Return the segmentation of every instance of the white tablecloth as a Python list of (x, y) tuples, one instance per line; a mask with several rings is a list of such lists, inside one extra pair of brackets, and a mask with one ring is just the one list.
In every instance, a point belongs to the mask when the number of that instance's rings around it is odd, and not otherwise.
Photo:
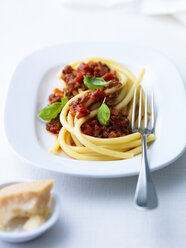
[[(186, 81), (186, 28), (170, 17), (159, 17), (125, 16), (119, 8), (96, 10), (85, 10), (80, 8), (72, 9), (63, 6), (60, 1), (38, 1), (20, 0), (14, 1), (0, 1), (0, 121), (0, 181), (19, 178), (28, 179), (55, 178), (55, 190), (60, 195), (62, 203), (60, 220), (51, 230), (35, 241), (20, 245), (11, 245), (0, 241), (0, 248), (22, 247), (29, 248), (34, 247), (43, 248), (88, 248), (121, 248), (126, 247), (134, 248), (138, 247), (149, 248), (182, 248), (186, 247), (186, 154), (168, 167), (153, 173), (154, 180), (157, 187), (160, 205), (157, 210), (146, 212), (140, 211), (134, 207), (133, 200), (136, 181), (136, 177), (113, 179), (90, 179), (71, 177), (38, 169), (18, 159), (7, 144), (4, 137), (2, 121), (4, 99), (11, 73), (18, 61), (33, 50), (66, 41), (122, 41), (136, 43), (153, 47), (162, 51), (172, 58)], [(179, 122), (177, 128), (185, 128)], [(19, 115), (17, 119), (12, 121), (19, 121)]]

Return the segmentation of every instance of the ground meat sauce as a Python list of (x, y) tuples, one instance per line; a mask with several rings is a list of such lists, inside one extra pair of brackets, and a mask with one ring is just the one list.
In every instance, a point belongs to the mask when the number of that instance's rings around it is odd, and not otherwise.
[(69, 65), (68, 65), (63, 69), (62, 74), (62, 78), (65, 82), (67, 87), (63, 90), (65, 91), (67, 96), (72, 97), (78, 94), (78, 89), (85, 90), (88, 88), (84, 85), (83, 78), (84, 75), (89, 78), (94, 77), (101, 77), (106, 81), (112, 81), (105, 87), (107, 88), (111, 88), (115, 84), (118, 88), (121, 84), (116, 76), (116, 72), (111, 70), (110, 69), (107, 65), (101, 62), (91, 62), (91, 61), (87, 63), (81, 63), (77, 69), (78, 70), (74, 69)]
[(83, 80), (83, 74), (80, 72), (74, 69), (69, 65), (68, 65), (63, 69), (62, 74), (62, 79), (64, 80), (66, 84), (66, 88), (63, 90), (65, 91), (67, 96), (71, 98), (76, 95), (78, 94), (78, 89), (86, 90), (88, 88), (84, 85)]
[(114, 92), (114, 93), (107, 95), (105, 102), (107, 106), (112, 107), (114, 104), (114, 102), (117, 97), (119, 93), (118, 92)]
[(110, 81), (112, 82), (107, 83), (105, 87), (103, 88), (108, 89), (113, 87), (118, 88), (122, 85), (118, 80), (119, 79), (115, 80), (117, 79), (113, 79), (113, 80)]
[[(89, 114), (90, 112), (91, 111), (84, 106), (91, 98), (94, 102), (104, 101), (103, 100), (105, 96), (104, 89), (102, 88), (97, 90), (92, 90), (92, 91), (85, 95), (81, 98), (78, 99), (74, 101), (69, 105), (70, 107), (70, 112), (73, 117), (77, 117), (77, 119), (79, 119)], [(77, 116), (76, 115), (77, 113)]]
[(84, 134), (89, 135), (94, 137), (105, 138), (110, 138), (119, 137), (127, 135), (131, 133), (131, 128), (129, 118), (128, 120), (127, 115), (122, 114), (121, 112), (115, 109), (110, 109), (111, 112), (109, 124), (108, 126), (104, 126), (100, 124), (99, 123), (96, 117), (86, 122), (82, 125), (81, 129)]
[[(85, 85), (83, 81), (83, 76), (90, 77), (102, 77), (106, 82), (110, 81), (105, 87), (97, 90), (93, 90), (81, 98), (76, 100), (70, 104), (70, 111), (72, 116), (75, 116), (79, 119), (89, 114), (90, 110), (85, 107), (85, 105), (90, 98), (95, 102), (102, 102), (105, 96), (104, 90), (114, 87), (119, 87), (122, 85), (116, 75), (116, 71), (111, 70), (107, 65), (101, 62), (94, 62), (90, 61), (87, 63), (81, 63), (77, 69), (73, 69), (69, 64), (62, 70), (62, 78), (65, 82), (67, 87), (62, 90), (55, 89), (53, 93), (48, 98), (50, 105), (56, 102), (60, 102), (65, 92), (68, 99), (70, 99), (74, 96), (78, 94), (78, 90), (80, 89), (84, 91), (88, 89)], [(96, 118), (88, 122), (83, 124), (82, 131), (87, 134), (96, 137), (101, 137), (105, 138), (112, 137), (117, 137), (125, 135), (130, 133), (130, 125), (129, 121), (126, 116), (115, 110), (111, 109), (111, 114), (109, 126), (106, 127), (99, 124)], [(59, 119), (59, 114), (58, 117), (50, 121), (46, 125), (46, 129), (50, 132), (54, 134), (58, 134), (62, 126)], [(114, 100), (117, 96), (118, 93), (112, 93), (114, 94), (107, 95), (105, 103), (110, 107), (112, 107)]]
[(59, 95), (55, 93), (51, 93), (53, 94), (49, 95), (48, 100), (49, 100), (49, 104), (52, 104), (56, 102), (60, 102), (63, 96)]
[(54, 134), (59, 134), (59, 132), (62, 126), (59, 118), (59, 114), (55, 119), (53, 119), (46, 124), (46, 130)]
[(111, 72), (110, 68), (105, 64), (101, 62), (90, 62), (92, 61), (89, 62), (85, 64), (86, 63), (81, 63), (77, 69), (77, 71), (81, 73), (87, 77), (102, 77)]

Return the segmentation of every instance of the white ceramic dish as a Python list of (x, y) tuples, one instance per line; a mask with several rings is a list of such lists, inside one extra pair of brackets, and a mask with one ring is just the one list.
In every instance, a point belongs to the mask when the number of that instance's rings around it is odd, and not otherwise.
[[(54, 203), (52, 206), (52, 213), (50, 217), (46, 220), (46, 222), (36, 229), (31, 231), (22, 231), (18, 232), (8, 231), (1, 231), (0, 229), (0, 240), (5, 241), (11, 243), (20, 243), (29, 241), (34, 239), (40, 236), (54, 225), (58, 219), (60, 214), (60, 200), (58, 196), (56, 194), (52, 193), (53, 199), (54, 199)], [(20, 181), (11, 181), (4, 183), (3, 182), (0, 186), (0, 188), (2, 188), (11, 184), (22, 182), (24, 182), (22, 180)]]
[(160, 53), (149, 48), (130, 44), (118, 43), (70, 43), (47, 48), (33, 53), (22, 60), (13, 74), (8, 93), (5, 108), (4, 122), (6, 135), (9, 143), (15, 152), (22, 158), (28, 162), (38, 167), (63, 173), (74, 175), (96, 177), (116, 177), (133, 175), (139, 173), (140, 163), (140, 155), (130, 160), (110, 161), (79, 161), (68, 157), (63, 153), (58, 156), (53, 155), (48, 152), (53, 143), (55, 138), (45, 130), (45, 124), (40, 121), (37, 117), (37, 113), (42, 107), (46, 105), (48, 96), (54, 88), (60, 87), (60, 81), (56, 79), (56, 75), (60, 68), (69, 63), (77, 60), (89, 57), (104, 57), (122, 63), (130, 69), (137, 75), (143, 66), (147, 69), (142, 84), (145, 90), (154, 90), (156, 113), (156, 140), (150, 148), (149, 153), (150, 165), (152, 170), (156, 170), (169, 164), (175, 160), (184, 151), (186, 142), (186, 130), (185, 132), (186, 120), (185, 111), (186, 101), (185, 92), (182, 80), (177, 70), (170, 60)]

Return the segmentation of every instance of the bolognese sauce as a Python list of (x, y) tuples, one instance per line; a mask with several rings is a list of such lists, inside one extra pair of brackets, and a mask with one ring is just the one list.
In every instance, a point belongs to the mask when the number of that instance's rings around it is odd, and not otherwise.
[(53, 119), (46, 124), (46, 130), (52, 133), (53, 134), (59, 134), (59, 132), (62, 126), (59, 118), (59, 114), (55, 119)]
[[(96, 77), (101, 77), (107, 82), (106, 86), (99, 89), (90, 91), (81, 98), (77, 99), (70, 104), (70, 112), (73, 117), (77, 116), (77, 119), (87, 116), (90, 112), (89, 107), (86, 107), (86, 103), (91, 99), (95, 103), (102, 103), (105, 97), (105, 102), (108, 106), (110, 110), (110, 120), (108, 126), (104, 126), (99, 123), (96, 117), (86, 122), (82, 125), (81, 129), (84, 134), (90, 135), (95, 137), (106, 138), (110, 138), (123, 136), (131, 133), (130, 121), (128, 119), (126, 115), (112, 107), (114, 100), (118, 95), (117, 91), (108, 95), (105, 95), (105, 90), (113, 87), (118, 88), (123, 84), (120, 83), (115, 71), (110, 69), (107, 65), (101, 62), (94, 62), (90, 61), (87, 63), (82, 63), (75, 69), (68, 65), (62, 70), (62, 78), (66, 84), (66, 86), (63, 90), (55, 89), (53, 93), (49, 97), (49, 105), (56, 102), (60, 102), (65, 93), (68, 99), (70, 99), (76, 95), (81, 91), (84, 91), (88, 89), (83, 80), (83, 75), (89, 78)], [(46, 129), (50, 132), (54, 134), (58, 134), (62, 126), (59, 119), (59, 114), (56, 118), (50, 121), (46, 125)]]
[(127, 115), (122, 114), (121, 112), (115, 109), (110, 109), (110, 116), (109, 125), (107, 126), (100, 125), (96, 117), (82, 124), (81, 129), (84, 134), (89, 135), (94, 137), (105, 138), (110, 138), (119, 137), (127, 135), (131, 133), (130, 121), (128, 120)]
[(69, 106), (70, 106), (70, 112), (73, 117), (75, 117), (77, 113), (77, 119), (84, 117), (90, 113), (90, 111), (89, 109), (85, 107), (85, 105), (89, 100), (93, 100), (95, 102), (99, 102), (99, 101), (104, 99), (105, 95), (103, 88), (97, 90), (93, 90), (85, 95), (81, 98), (79, 98), (71, 103)]

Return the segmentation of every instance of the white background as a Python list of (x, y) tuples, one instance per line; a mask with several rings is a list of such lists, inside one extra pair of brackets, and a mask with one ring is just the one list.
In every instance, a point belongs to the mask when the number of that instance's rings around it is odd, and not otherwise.
[[(185, 81), (186, 79), (186, 27), (171, 17), (156, 17), (130, 16), (124, 15), (120, 6), (109, 9), (92, 9), (64, 7), (60, 1), (30, 1), (26, 0), (6, 1), (0, 0), (0, 7), (0, 127), (0, 181), (19, 178), (28, 179), (55, 178), (55, 191), (60, 195), (62, 203), (60, 220), (53, 228), (37, 240), (25, 244), (13, 245), (0, 242), (0, 248), (23, 247), (28, 248), (32, 247), (59, 248), (121, 248), (125, 247), (134, 248), (139, 247), (150, 248), (186, 248), (186, 154), (168, 167), (153, 173), (154, 181), (157, 187), (160, 205), (157, 210), (146, 212), (140, 211), (134, 207), (133, 199), (137, 177), (114, 179), (88, 179), (65, 176), (52, 172), (40, 170), (18, 159), (10, 149), (5, 140), (3, 132), (3, 105), (11, 73), (20, 59), (36, 49), (63, 42), (74, 41), (123, 41), (145, 45), (153, 47), (163, 52), (173, 59)], [(181, 123), (172, 131), (176, 132), (176, 128), (184, 128)], [(19, 121), (19, 115), (17, 119), (12, 121)]]

